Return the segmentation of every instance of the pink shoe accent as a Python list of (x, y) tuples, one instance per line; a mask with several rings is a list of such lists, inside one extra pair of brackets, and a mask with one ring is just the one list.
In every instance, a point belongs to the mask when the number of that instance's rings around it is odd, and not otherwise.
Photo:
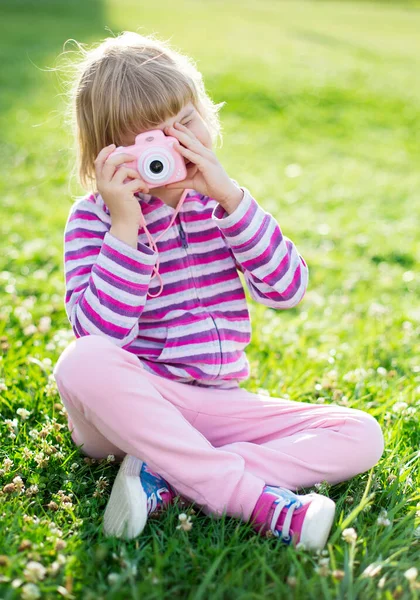
[[(266, 486), (257, 503), (252, 514), (253, 524), (258, 533), (264, 535), (271, 530), (270, 525), (279, 495), (275, 491), (277, 488)], [(297, 544), (300, 540), (301, 532), (306, 513), (309, 507), (309, 503), (302, 506), (299, 502), (294, 510), (290, 525), (289, 531), (284, 539), (286, 541), (293, 536)], [(289, 505), (294, 503), (289, 503), (283, 507), (277, 520), (275, 528), (277, 532), (281, 533), (287, 514)]]
[(162, 501), (162, 505), (157, 508), (157, 510), (161, 509), (162, 508), (166, 508), (173, 503), (173, 499), (175, 498), (176, 494), (175, 494), (170, 486), (167, 486), (170, 488), (167, 490), (163, 490), (165, 491), (160, 492), (160, 497)]
[(293, 540), (294, 544), (301, 542), (307, 549), (322, 549), (326, 542), (333, 522), (335, 511), (335, 503), (327, 497), (317, 494), (298, 495), (284, 488), (271, 486), (266, 486), (257, 502), (251, 517), (252, 524), (258, 533), (264, 535), (271, 531), (273, 535), (280, 538), (284, 542), (288, 544)]

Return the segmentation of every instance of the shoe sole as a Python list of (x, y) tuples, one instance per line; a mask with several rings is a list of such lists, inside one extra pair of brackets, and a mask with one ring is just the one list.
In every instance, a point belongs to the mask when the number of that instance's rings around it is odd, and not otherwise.
[(300, 539), (307, 549), (314, 550), (322, 550), (326, 544), (335, 516), (335, 502), (328, 497), (313, 493), (309, 508), (306, 513), (302, 528)]
[(108, 502), (105, 510), (103, 522), (103, 529), (106, 536), (113, 536), (121, 538), (130, 539), (138, 536), (143, 530), (147, 522), (148, 515), (147, 504), (147, 496), (141, 484), (140, 474), (143, 462), (139, 459), (130, 455), (126, 455), (121, 464), (116, 478), (114, 482)]

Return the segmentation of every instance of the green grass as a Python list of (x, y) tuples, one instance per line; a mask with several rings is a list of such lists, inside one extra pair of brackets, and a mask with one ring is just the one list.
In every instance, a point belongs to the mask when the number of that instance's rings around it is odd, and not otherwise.
[[(3, 0), (0, 8), (3, 33), (0, 48), (0, 351), (0, 474), (0, 598), (20, 598), (28, 577), (26, 566), (32, 559), (47, 568), (43, 579), (35, 582), (43, 598), (120, 599), (186, 598), (210, 600), (273, 598), (331, 599), (416, 598), (420, 592), (403, 574), (419, 562), (419, 490), (420, 323), (419, 294), (420, 151), (418, 135), (420, 112), (420, 10), (418, 2), (312, 2), (188, 0), (155, 3), (75, 0), (70, 2)], [(217, 152), (228, 173), (250, 189), (261, 205), (275, 216), (285, 234), (291, 237), (310, 266), (310, 286), (303, 303), (294, 309), (280, 313), (249, 300), (254, 334), (247, 351), (253, 373), (244, 388), (307, 402), (335, 402), (371, 412), (383, 427), (387, 449), (375, 469), (339, 485), (320, 489), (337, 502), (337, 516), (327, 550), (328, 567), (320, 567), (319, 556), (254, 536), (249, 526), (232, 519), (212, 520), (196, 511), (190, 533), (177, 529), (180, 506), (172, 507), (162, 520), (152, 520), (136, 542), (103, 538), (102, 515), (117, 466), (106, 462), (89, 464), (71, 441), (52, 376), (52, 367), (73, 336), (64, 309), (62, 238), (65, 220), (74, 197), (83, 193), (71, 173), (74, 166), (71, 135), (63, 123), (63, 91), (51, 69), (68, 38), (92, 43), (121, 30), (139, 28), (162, 36), (196, 59), (214, 100), (228, 102), (222, 111), (224, 146)], [(3, 491), (19, 475), (27, 489), (36, 484), (39, 490), (33, 494)], [(355, 545), (344, 541), (341, 532), (352, 526), (358, 535)], [(372, 577), (361, 576), (370, 564), (381, 564), (381, 571)], [(32, 412), (25, 421), (17, 411), (21, 406)], [(63, 490), (72, 502), (61, 502), (57, 491)], [(390, 525), (377, 523), (385, 511)], [(59, 510), (48, 507), (55, 500)]]

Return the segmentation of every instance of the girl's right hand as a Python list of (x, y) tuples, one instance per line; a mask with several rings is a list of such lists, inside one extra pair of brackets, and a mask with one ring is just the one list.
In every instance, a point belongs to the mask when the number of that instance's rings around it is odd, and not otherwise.
[[(142, 180), (138, 172), (132, 168), (124, 167), (117, 168), (117, 165), (137, 159), (136, 157), (127, 153), (119, 153), (110, 157), (109, 156), (115, 149), (115, 144), (102, 149), (94, 161), (96, 178), (97, 188), (109, 210), (113, 224), (116, 223), (123, 224), (133, 224), (133, 219), (137, 225), (140, 225), (141, 208), (138, 199), (134, 195), (135, 191), (140, 191), (144, 193), (149, 193), (148, 185)], [(126, 178), (131, 178), (131, 181), (124, 183)]]

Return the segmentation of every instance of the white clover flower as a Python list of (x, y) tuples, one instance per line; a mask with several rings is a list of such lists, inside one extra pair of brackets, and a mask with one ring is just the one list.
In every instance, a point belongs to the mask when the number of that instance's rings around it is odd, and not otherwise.
[(35, 279), (42, 280), (46, 280), (48, 277), (48, 272), (44, 269), (38, 269), (32, 273), (32, 277)]
[(392, 410), (397, 413), (404, 413), (406, 408), (408, 407), (408, 404), (406, 402), (400, 401), (402, 402), (398, 402), (393, 405)]
[(54, 576), (57, 574), (60, 569), (61, 566), (59, 562), (57, 561), (53, 561), (50, 566), (49, 569), (49, 573)]
[(187, 516), (185, 513), (181, 513), (178, 518), (181, 524), (177, 526), (177, 529), (184, 529), (182, 530), (187, 531), (191, 530), (193, 525), (191, 521), (191, 516)]
[(357, 538), (357, 534), (354, 528), (347, 528), (343, 530), (342, 535), (343, 539), (348, 543), (355, 542)]
[(38, 587), (38, 586), (33, 583), (27, 583), (22, 587), (21, 592), (21, 596), (22, 600), (36, 600), (41, 597), (41, 593)]
[(119, 580), (120, 579), (120, 575), (117, 573), (113, 572), (109, 574), (107, 579), (108, 579), (109, 584), (112, 585), (116, 584)]
[(31, 323), (32, 324), (27, 325), (23, 330), (24, 335), (28, 335), (26, 336), (32, 335), (38, 331), (35, 325)]
[(30, 312), (24, 307), (23, 306), (19, 306), (14, 309), (14, 315), (21, 325), (27, 325), (32, 322), (32, 316)]
[(31, 485), (26, 491), (26, 495), (29, 496), (29, 497), (38, 493), (39, 489), (37, 484), (33, 484), (35, 485)]
[(391, 525), (391, 521), (387, 518), (386, 513), (382, 515), (379, 515), (377, 519), (377, 524), (383, 526), (387, 526)]
[(24, 447), (22, 451), (22, 455), (25, 460), (29, 460), (31, 459), (33, 454), (31, 450), (26, 447)]
[(109, 454), (107, 457), (107, 462), (114, 462), (115, 460), (115, 456), (113, 454)]
[(40, 468), (46, 467), (48, 462), (50, 458), (50, 456), (46, 455), (45, 456), (43, 451), (39, 452), (41, 453), (35, 454), (34, 459), (37, 463)]
[(5, 385), (5, 380), (2, 378), (0, 378), (0, 392), (3, 391), (7, 390), (8, 388), (6, 384)]
[(51, 326), (51, 318), (48, 316), (42, 316), (40, 320), (38, 325), (38, 329), (40, 333), (45, 333), (50, 330)]
[(22, 420), (26, 420), (28, 418), (31, 413), (32, 412), (27, 410), (27, 409), (20, 407), (22, 408), (18, 408), (16, 412), (22, 419)]
[(54, 377), (51, 373), (48, 377), (48, 383), (45, 385), (44, 390), (47, 397), (51, 397), (59, 394), (56, 382)]
[(406, 271), (405, 273), (404, 271), (402, 278), (404, 282), (410, 282), (414, 280), (415, 279), (415, 275), (413, 271)]
[(368, 312), (369, 316), (381, 316), (389, 312), (389, 309), (385, 306), (379, 303), (375, 302), (373, 302), (369, 307)]
[(343, 379), (348, 382), (353, 383), (357, 383), (362, 380), (366, 378), (368, 374), (366, 370), (362, 368), (357, 368), (356, 370), (350, 371), (343, 376)]
[(377, 370), (378, 375), (385, 377), (387, 374), (387, 369), (383, 367), (378, 367)]
[(417, 577), (418, 573), (418, 572), (417, 568), (413, 567), (404, 572), (404, 576), (410, 583), (415, 581)]
[(320, 558), (319, 561), (318, 565), (315, 569), (318, 574), (323, 577), (327, 577), (329, 574), (329, 558)]
[(9, 419), (5, 419), (4, 422), (4, 423), (10, 431), (13, 430), (17, 431), (18, 425), (18, 421), (15, 417), (13, 420)]
[(22, 301), (21, 305), (28, 309), (35, 307), (36, 297), (32, 295), (27, 297)]
[(26, 566), (24, 572), (24, 576), (27, 580), (35, 582), (44, 579), (47, 571), (45, 567), (40, 563), (36, 561), (29, 561)]
[(324, 375), (321, 382), (323, 388), (330, 388), (334, 387), (337, 383), (338, 378), (338, 374), (337, 370), (333, 369), (324, 374)]
[(14, 464), (12, 460), (7, 457), (6, 457), (3, 462), (3, 467), (5, 471), (5, 472), (9, 472), (11, 468)]
[(13, 482), (17, 491), (20, 492), (23, 490), (24, 490), (24, 485), (21, 477), (20, 476), (16, 476), (13, 480)]

